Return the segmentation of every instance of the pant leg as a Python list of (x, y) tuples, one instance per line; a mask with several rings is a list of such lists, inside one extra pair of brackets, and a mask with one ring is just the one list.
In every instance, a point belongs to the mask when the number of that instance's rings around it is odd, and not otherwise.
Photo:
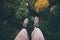
[(17, 35), (14, 40), (29, 40), (27, 31), (24, 27)]
[(43, 34), (40, 29), (35, 27), (31, 35), (32, 40), (45, 40)]

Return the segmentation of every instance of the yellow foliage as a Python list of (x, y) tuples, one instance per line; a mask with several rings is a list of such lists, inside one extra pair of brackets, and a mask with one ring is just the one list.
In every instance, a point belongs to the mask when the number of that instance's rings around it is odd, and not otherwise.
[(36, 12), (39, 12), (40, 10), (45, 8), (48, 7), (49, 3), (49, 1), (47, 0), (37, 0), (35, 3), (34, 7)]

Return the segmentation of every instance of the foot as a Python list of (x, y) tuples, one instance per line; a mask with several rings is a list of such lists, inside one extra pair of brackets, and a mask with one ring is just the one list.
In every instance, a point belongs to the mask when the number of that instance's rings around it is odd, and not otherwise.
[(27, 19), (26, 17), (23, 23), (23, 26), (26, 27), (27, 27), (29, 19), (28, 21), (28, 17)]
[(36, 15), (35, 17), (34, 22), (34, 27), (39, 26), (39, 19)]

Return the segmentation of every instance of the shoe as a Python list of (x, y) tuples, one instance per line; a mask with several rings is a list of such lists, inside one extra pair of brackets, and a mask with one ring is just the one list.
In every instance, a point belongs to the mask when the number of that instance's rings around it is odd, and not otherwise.
[(45, 40), (43, 34), (39, 28), (35, 27), (31, 35), (31, 40)]
[(39, 26), (39, 19), (36, 15), (34, 21), (34, 26), (33, 27)]
[(29, 19), (28, 21), (28, 17), (27, 19), (26, 17), (23, 23), (23, 27), (27, 27)]
[(14, 40), (29, 40), (27, 31), (24, 27), (17, 35)]

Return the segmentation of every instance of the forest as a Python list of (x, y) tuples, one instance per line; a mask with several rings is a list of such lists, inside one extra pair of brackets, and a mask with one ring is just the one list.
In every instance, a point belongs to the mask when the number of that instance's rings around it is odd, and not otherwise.
[[(33, 28), (32, 28), (35, 15), (36, 16), (38, 16), (40, 20), (39, 27), (42, 31), (45, 38), (45, 40), (60, 40), (60, 0), (0, 0), (0, 40), (14, 40), (14, 39), (19, 32), (22, 28), (22, 24), (24, 19), (27, 17), (29, 18), (29, 23), (27, 29), (29, 33), (29, 35), (30, 35)], [(40, 1), (41, 1), (41, 2), (40, 3)]]

